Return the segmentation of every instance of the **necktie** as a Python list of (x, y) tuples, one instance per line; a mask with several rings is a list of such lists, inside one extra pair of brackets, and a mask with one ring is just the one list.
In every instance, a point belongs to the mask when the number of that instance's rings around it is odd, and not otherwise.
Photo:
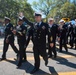
[(37, 26), (39, 27), (40, 26), (38, 22)]

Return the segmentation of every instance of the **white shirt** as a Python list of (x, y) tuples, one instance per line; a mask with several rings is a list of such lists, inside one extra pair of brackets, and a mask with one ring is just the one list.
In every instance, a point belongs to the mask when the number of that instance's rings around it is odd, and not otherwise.
[(10, 24), (8, 23), (5, 25), (8, 26)]
[(6, 28), (9, 24), (8, 22), (5, 26), (5, 30)]
[(42, 22), (37, 23), (40, 25), (38, 26), (40, 26)]
[(52, 26), (54, 26), (49, 24), (50, 29)]

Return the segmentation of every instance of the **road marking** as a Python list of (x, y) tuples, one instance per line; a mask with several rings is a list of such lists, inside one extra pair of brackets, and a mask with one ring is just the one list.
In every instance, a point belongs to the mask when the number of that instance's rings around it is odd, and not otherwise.
[[(71, 46), (69, 45), (66, 46), (69, 48), (71, 48)], [(55, 47), (59, 48), (59, 46), (57, 46)], [(74, 45), (74, 47), (75, 47), (75, 46)]]
[[(49, 74), (47, 75), (76, 75), (76, 74), (75, 70), (74, 72), (62, 72)], [(39, 75), (38, 73), (37, 75)], [(43, 75), (42, 73), (41, 75)], [(45, 73), (44, 75), (46, 75)], [(25, 73), (25, 75), (26, 75), (26, 74)], [(30, 75), (30, 74), (29, 73), (29, 75)]]
[(76, 56), (68, 55), (61, 55), (63, 56), (58, 56), (58, 58), (72, 58), (76, 57)]
[(57, 74), (59, 75), (76, 75), (76, 71), (74, 72), (63, 72)]
[[(68, 45), (66, 46), (69, 48), (72, 46)], [(58, 48), (59, 48), (59, 46), (55, 46)]]
[[(33, 50), (33, 47), (27, 47), (26, 51), (27, 50)], [(9, 51), (13, 51), (12, 47), (10, 50), (8, 48), (8, 52)], [(0, 50), (0, 52), (3, 52), (3, 50)], [(58, 48), (59, 48), (59, 46), (55, 46)]]
[[(75, 56), (67, 55), (63, 55), (65, 56), (59, 56), (55, 59), (59, 59), (59, 58), (63, 59), (64, 57), (64, 59), (69, 58), (75, 58)], [(34, 58), (32, 55), (31, 57), (27, 57), (27, 60), (31, 61), (35, 59)], [(7, 60), (13, 60), (14, 62), (14, 58), (7, 58)], [(41, 59), (42, 59), (41, 55), (40, 58)]]
[[(26, 51), (29, 50), (31, 50), (32, 52), (33, 48), (27, 48)], [(12, 49), (8, 49), (9, 52), (12, 52), (14, 50)], [(0, 50), (0, 52), (3, 52), (3, 50)]]

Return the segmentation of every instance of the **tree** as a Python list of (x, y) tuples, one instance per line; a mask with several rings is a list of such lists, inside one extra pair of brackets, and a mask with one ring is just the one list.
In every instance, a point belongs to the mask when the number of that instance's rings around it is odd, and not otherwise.
[[(33, 14), (34, 11), (33, 11), (33, 9), (31, 8), (31, 5), (29, 3), (27, 3), (27, 0), (0, 0), (0, 18), (4, 18), (4, 16), (7, 16), (11, 18), (13, 23), (17, 23), (18, 14), (19, 12), (24, 12), (24, 14), (26, 15), (26, 17), (28, 17), (30, 19), (33, 20), (33, 15), (30, 14)], [(29, 16), (30, 15), (30, 16)], [(31, 18), (32, 18), (32, 19)]]
[(74, 19), (76, 14), (75, 10), (76, 12), (76, 8), (74, 4), (67, 2), (62, 6), (63, 7), (59, 10), (61, 11), (62, 17), (67, 17), (71, 19)]
[(46, 17), (46, 21), (47, 21), (47, 17), (51, 9), (54, 5), (54, 0), (39, 0), (38, 2), (34, 1), (33, 3), (33, 7), (37, 10), (38, 10), (43, 13)]
[[(62, 3), (62, 0), (58, 3), (57, 1), (59, 0), (57, 0), (55, 3), (55, 5), (51, 10), (48, 16), (48, 17), (52, 17), (56, 19), (57, 20), (59, 20), (64, 17), (72, 19), (75, 19), (76, 15), (75, 17), (76, 13), (76, 8), (74, 4), (69, 1), (71, 0), (66, 1), (64, 0)], [(57, 2), (57, 3), (56, 4), (56, 2)]]

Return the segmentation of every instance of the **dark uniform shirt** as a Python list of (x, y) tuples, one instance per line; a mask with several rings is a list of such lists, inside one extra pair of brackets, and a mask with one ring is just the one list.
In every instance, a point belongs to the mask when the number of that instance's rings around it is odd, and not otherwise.
[(23, 25), (18, 25), (16, 29), (17, 29), (17, 34), (18, 40), (18, 44), (25, 44), (26, 40), (26, 34), (27, 28)]
[(49, 34), (51, 37), (50, 36), (48, 40), (51, 40), (51, 43), (54, 43), (56, 41), (56, 37), (59, 33), (58, 29), (58, 25), (54, 24), (50, 27), (50, 25), (48, 28)]
[(62, 28), (59, 28), (59, 36), (62, 38), (66, 37), (67, 31), (67, 26), (65, 25), (63, 25)]
[[(32, 26), (33, 28), (33, 39), (34, 45), (39, 46), (46, 46), (46, 36), (48, 33), (48, 24), (47, 24), (43, 22), (40, 23), (42, 24), (34, 23), (29, 22), (25, 17), (24, 20), (27, 24)], [(50, 39), (50, 41), (51, 41), (51, 40)]]
[[(40, 48), (40, 46), (44, 47), (42, 46), (46, 47), (46, 35), (48, 35), (48, 24), (47, 24), (43, 22), (39, 23), (41, 24), (35, 23), (33, 23), (29, 22), (25, 17), (24, 20), (27, 24), (32, 26), (33, 28), (33, 42), (35, 46), (39, 46)], [(53, 40), (48, 40), (51, 42)], [(50, 37), (52, 36), (50, 35), (49, 35)]]
[(15, 40), (14, 39), (14, 34), (12, 33), (13, 27), (14, 26), (10, 23), (6, 25), (5, 30), (5, 39), (9, 39), (9, 41)]

